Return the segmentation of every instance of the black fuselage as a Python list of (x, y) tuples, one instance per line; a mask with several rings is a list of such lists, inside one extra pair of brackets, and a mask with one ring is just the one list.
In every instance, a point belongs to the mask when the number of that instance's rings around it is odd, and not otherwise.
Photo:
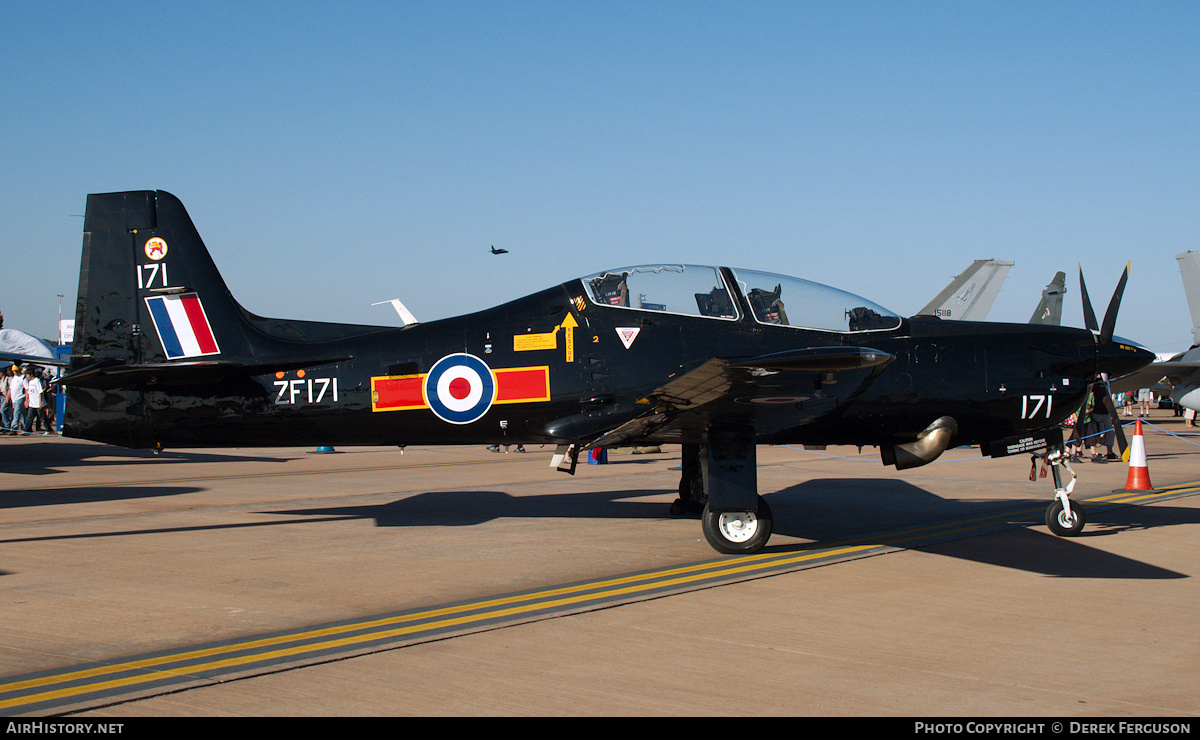
[[(568, 283), (483, 312), (404, 328), (368, 330), (357, 326), (348, 338), (295, 343), (296, 354), (354, 358), (335, 363), (249, 376), (216, 368), (204, 382), (149, 381), (134, 389), (71, 389), (66, 434), (134, 447), (542, 443), (589, 442), (588, 438), (566, 439), (552, 434), (553, 422), (585, 412), (602, 415), (606, 408), (623, 408), (647, 398), (668, 379), (685, 374), (714, 357), (751, 358), (802, 347), (857, 346), (880, 350), (896, 358), (853, 397), (839, 397), (821, 375), (815, 373), (810, 394), (789, 390), (772, 399), (769, 386), (757, 386), (722, 408), (739, 410), (742, 420), (755, 426), (760, 443), (885, 445), (909, 441), (934, 419), (949, 414), (959, 423), (955, 444), (975, 444), (1056, 425), (1078, 408), (1097, 369), (1097, 346), (1090, 332), (1067, 327), (909, 319), (893, 330), (855, 333), (823, 332), (759, 323), (746, 316), (733, 322), (629, 310), (579, 302), (582, 286)], [(496, 403), (472, 423), (449, 423), (427, 408), (373, 409), (373, 378), (420, 378), (441, 359), (459, 352), (476, 356), (493, 371), (545, 367), (549, 398)], [(576, 318), (569, 358), (566, 331), (560, 328), (553, 347), (515, 350), (515, 337), (547, 334), (569, 314)], [(699, 442), (704, 426), (693, 421), (685, 428), (665, 428), (645, 443)], [(617, 329), (637, 328), (637, 338), (626, 348)]]

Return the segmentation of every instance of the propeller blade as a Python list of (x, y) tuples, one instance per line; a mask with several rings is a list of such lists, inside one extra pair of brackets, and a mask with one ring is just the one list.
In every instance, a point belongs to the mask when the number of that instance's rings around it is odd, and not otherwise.
[(1129, 274), (1130, 270), (1130, 263), (1127, 263), (1126, 267), (1120, 279), (1117, 287), (1111, 300), (1100, 329), (1100, 340), (1101, 344), (1110, 342), (1114, 332), (1117, 315)]
[(1099, 327), (1097, 323), (1095, 315), (1085, 283), (1081, 266), (1080, 265), (1079, 276), (1083, 311), (1085, 323), (1085, 328), (1091, 331), (1098, 331)]

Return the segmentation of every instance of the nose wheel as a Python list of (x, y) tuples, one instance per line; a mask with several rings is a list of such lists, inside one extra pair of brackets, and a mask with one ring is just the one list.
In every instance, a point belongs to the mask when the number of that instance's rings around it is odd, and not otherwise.
[[(1048, 508), (1045, 515), (1046, 524), (1053, 534), (1066, 537), (1077, 536), (1082, 532), (1086, 519), (1083, 508), (1077, 503), (1070, 501), (1069, 496), (1078, 478), (1071, 468), (1063, 448), (1059, 446), (1047, 452), (1046, 457), (1052, 471), (1055, 487), (1055, 500)], [(1064, 467), (1071, 477), (1069, 482), (1064, 488), (1059, 467)]]
[(1059, 536), (1076, 536), (1081, 533), (1086, 521), (1084, 510), (1078, 503), (1070, 502), (1064, 497), (1063, 501), (1058, 499), (1048, 507), (1045, 517), (1046, 524), (1053, 533)]

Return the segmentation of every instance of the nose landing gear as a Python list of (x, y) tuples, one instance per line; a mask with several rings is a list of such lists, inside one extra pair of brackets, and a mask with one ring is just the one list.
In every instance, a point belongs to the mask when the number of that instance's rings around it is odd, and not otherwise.
[[(1049, 464), (1055, 485), (1055, 500), (1048, 508), (1045, 515), (1045, 520), (1048, 527), (1055, 535), (1068, 537), (1080, 535), (1086, 522), (1084, 510), (1080, 504), (1070, 501), (1069, 496), (1078, 478), (1070, 465), (1064, 447), (1060, 444), (1046, 451), (1046, 460)], [(1065, 468), (1070, 475), (1070, 482), (1064, 488), (1060, 468)]]

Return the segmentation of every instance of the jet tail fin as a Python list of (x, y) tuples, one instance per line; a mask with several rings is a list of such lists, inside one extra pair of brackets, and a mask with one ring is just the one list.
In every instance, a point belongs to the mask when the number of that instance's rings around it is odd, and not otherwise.
[(1193, 324), (1193, 346), (1200, 345), (1200, 252), (1188, 252), (1176, 255)]
[(1037, 324), (1060, 325), (1063, 297), (1067, 291), (1065, 281), (1065, 272), (1059, 271), (1048, 285), (1043, 289), (1041, 299), (1029, 321), (1030, 324)]
[(933, 315), (945, 319), (975, 321), (984, 321), (1014, 261), (992, 260), (975, 261), (916, 314), (921, 315)]

